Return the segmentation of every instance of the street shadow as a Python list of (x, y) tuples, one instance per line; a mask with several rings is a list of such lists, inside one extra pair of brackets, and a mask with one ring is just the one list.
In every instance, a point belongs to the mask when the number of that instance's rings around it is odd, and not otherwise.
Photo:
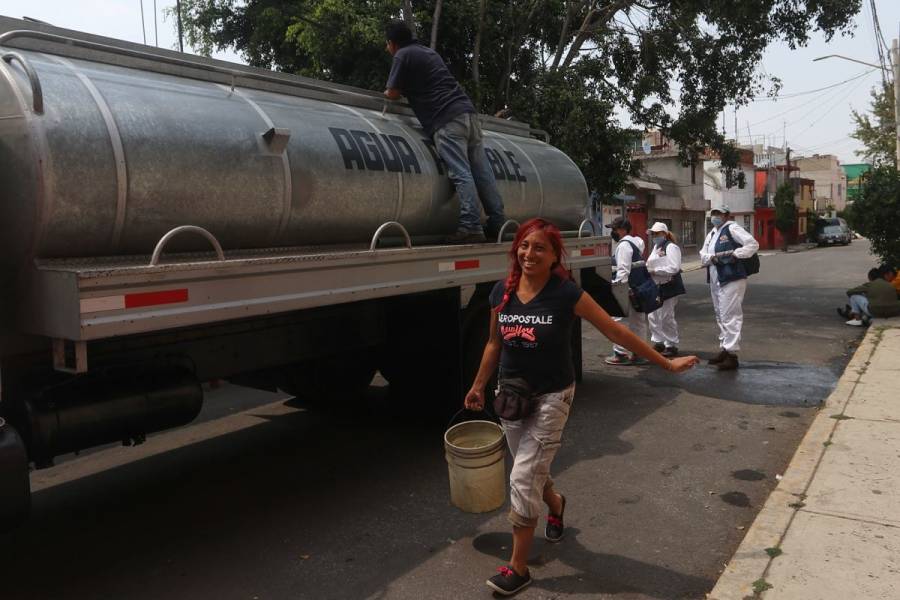
[[(558, 561), (576, 572), (565, 576), (535, 578), (533, 587), (555, 593), (595, 595), (628, 593), (670, 600), (678, 598), (701, 598), (711, 589), (715, 582), (704, 578), (684, 574), (653, 564), (619, 555), (590, 550), (580, 543), (578, 537), (580, 530), (568, 526), (565, 537), (560, 543), (550, 544), (536, 536), (529, 563), (532, 567)], [(507, 560), (512, 541), (512, 534), (491, 532), (476, 536), (472, 545), (477, 551), (500, 560)]]
[[(259, 424), (35, 492), (31, 520), (13, 533), (0, 536), (4, 597), (20, 599), (122, 597), (133, 598), (191, 598), (207, 595), (223, 597), (365, 598), (375, 594), (457, 540), (471, 536), (498, 512), (475, 516), (451, 508), (443, 446), (444, 422), (425, 415), (412, 404), (385, 402), (385, 388), (372, 388), (366, 401), (342, 407), (332, 406), (265, 417)], [(670, 401), (669, 394), (651, 394), (636, 403), (608, 393), (604, 380), (591, 375), (579, 388), (572, 417), (597, 423), (588, 437), (565, 440), (553, 472), (558, 475), (580, 460), (629, 453), (634, 447), (620, 439), (621, 433)], [(289, 399), (289, 405), (307, 406)]]

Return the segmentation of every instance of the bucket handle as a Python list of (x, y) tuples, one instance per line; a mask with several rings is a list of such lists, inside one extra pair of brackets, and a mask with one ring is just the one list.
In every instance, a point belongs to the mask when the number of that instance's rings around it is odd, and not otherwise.
[[(464, 407), (455, 413), (450, 419), (445, 430), (449, 430), (452, 426), (456, 424), (458, 417), (463, 413), (471, 413), (479, 415), (486, 415), (490, 421), (499, 423), (499, 419), (493, 412), (493, 410), (489, 410), (487, 402), (484, 408), (482, 411), (474, 411)], [(475, 420), (473, 419), (465, 419), (468, 420)]]

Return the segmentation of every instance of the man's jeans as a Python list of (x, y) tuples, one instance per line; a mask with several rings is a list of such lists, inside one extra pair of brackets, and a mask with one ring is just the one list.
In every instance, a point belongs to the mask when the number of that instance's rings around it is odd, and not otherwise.
[(860, 294), (857, 294), (850, 296), (849, 301), (851, 312), (861, 317), (865, 316), (871, 318), (871, 315), (869, 311), (869, 302), (867, 296)]
[(479, 197), (487, 215), (488, 229), (498, 231), (505, 221), (503, 202), (497, 187), (494, 175), (484, 150), (481, 128), (476, 114), (465, 113), (456, 117), (435, 132), (434, 137), (437, 151), (446, 166), (449, 178), (455, 186), (460, 205), (459, 231), (481, 232), (481, 213), (478, 201)]

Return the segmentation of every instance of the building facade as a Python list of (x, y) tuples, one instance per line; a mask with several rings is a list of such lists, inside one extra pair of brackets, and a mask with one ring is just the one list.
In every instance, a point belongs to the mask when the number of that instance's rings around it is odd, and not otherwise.
[(798, 172), (800, 177), (815, 180), (815, 199), (816, 205), (814, 209), (818, 214), (833, 214), (846, 208), (847, 200), (847, 176), (838, 158), (832, 155), (814, 155), (810, 157), (800, 157), (792, 161)]
[(650, 152), (639, 156), (642, 164), (642, 175), (629, 181), (625, 191), (636, 199), (628, 207), (628, 216), (636, 233), (646, 238), (646, 229), (656, 221), (664, 222), (675, 235), (680, 246), (689, 250), (697, 250), (698, 244), (702, 244), (705, 228), (706, 216), (709, 206), (703, 191), (703, 174), (702, 161), (684, 164), (678, 154), (678, 148), (658, 133), (654, 132), (648, 134), (652, 143), (649, 147)]
[(704, 162), (704, 195), (710, 207), (724, 204), (730, 208), (734, 221), (743, 226), (745, 230), (755, 235), (755, 207), (754, 203), (755, 193), (755, 175), (754, 156), (752, 151), (741, 149), (739, 162), (731, 177), (727, 177), (722, 168), (720, 160), (708, 160)]
[(865, 163), (859, 163), (855, 164), (847, 164), (841, 165), (847, 178), (847, 203), (850, 204), (858, 198), (864, 189), (866, 176), (872, 169), (872, 165)]

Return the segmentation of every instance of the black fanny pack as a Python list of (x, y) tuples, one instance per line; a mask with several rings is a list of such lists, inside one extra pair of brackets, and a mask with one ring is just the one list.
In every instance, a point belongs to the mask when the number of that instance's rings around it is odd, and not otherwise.
[(495, 397), (493, 406), (497, 416), (504, 420), (513, 421), (524, 419), (531, 415), (536, 407), (536, 397), (533, 393), (530, 385), (524, 378), (506, 378), (499, 381), (498, 392)]

